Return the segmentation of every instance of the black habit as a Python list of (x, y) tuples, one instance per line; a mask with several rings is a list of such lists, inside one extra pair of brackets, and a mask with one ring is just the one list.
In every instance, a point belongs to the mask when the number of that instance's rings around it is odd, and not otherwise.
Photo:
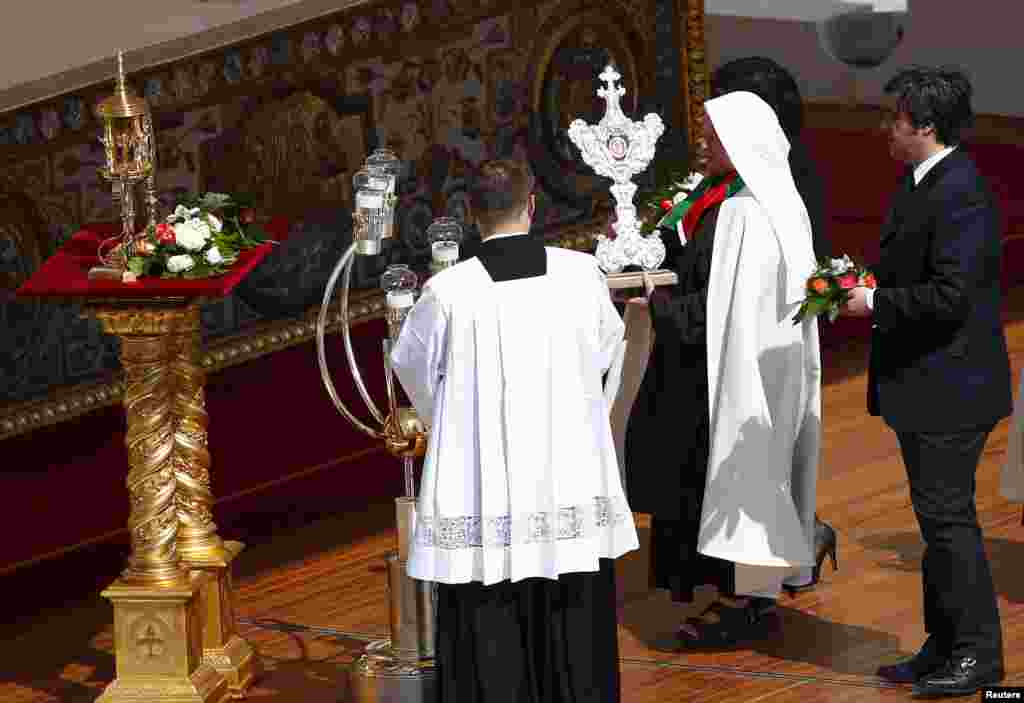
[[(620, 699), (615, 575), (613, 559), (601, 559), (599, 572), (562, 574), (558, 579), (528, 578), (513, 583), (508, 580), (486, 586), (478, 582), (462, 584), (436, 584), (435, 660), (439, 703), (617, 703)], [(544, 240), (527, 234), (486, 240), (470, 249), (495, 282), (542, 276), (547, 272)]]
[(675, 231), (659, 230), (666, 247), (665, 267), (677, 272), (678, 285), (655, 289), (649, 305), (655, 336), (650, 360), (627, 424), (625, 443), (626, 489), (632, 511), (652, 514), (651, 543), (651, 586), (670, 590), (675, 601), (692, 602), (694, 586), (712, 584), (728, 595), (734, 592), (734, 564), (697, 553), (697, 541), (709, 459), (709, 393), (707, 376), (706, 303), (719, 205), (704, 212), (691, 242), (684, 246)]
[(969, 156), (960, 148), (940, 160), (916, 187), (909, 172), (882, 231), (879, 263), (872, 268), (879, 284), (873, 299), (873, 330), (869, 374), (868, 403), (870, 414), (880, 415), (897, 434), (909, 480), (911, 500), (926, 547), (922, 562), (925, 628), (947, 656), (977, 658), (980, 669), (1002, 664), (1002, 641), (995, 593), (975, 507), (975, 473), (987, 436), (997, 422), (1012, 412), (1011, 374), (1002, 323), (1000, 282), (1001, 228), (994, 197)]

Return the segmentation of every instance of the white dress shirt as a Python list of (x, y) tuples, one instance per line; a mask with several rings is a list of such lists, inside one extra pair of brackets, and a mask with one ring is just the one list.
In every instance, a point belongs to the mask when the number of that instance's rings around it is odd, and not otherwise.
[[(915, 187), (920, 184), (929, 171), (938, 163), (952, 152), (956, 147), (947, 147), (937, 152), (920, 163), (914, 168), (913, 175)], [(873, 300), (875, 289), (868, 289), (865, 294), (865, 301), (869, 310), (873, 310)]]

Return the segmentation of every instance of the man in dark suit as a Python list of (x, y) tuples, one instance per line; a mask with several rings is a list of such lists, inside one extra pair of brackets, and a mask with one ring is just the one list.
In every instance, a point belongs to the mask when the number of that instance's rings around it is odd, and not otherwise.
[(965, 75), (950, 71), (915, 69), (901, 72), (886, 84), (887, 114), (884, 125), (892, 156), (908, 165), (908, 173), (882, 231), (880, 260), (874, 270), (877, 289), (856, 288), (844, 314), (872, 317), (874, 323), (869, 373), (869, 413), (881, 416), (897, 435), (908, 476), (912, 503), (926, 547), (922, 562), (926, 643), (914, 657), (879, 669), (879, 675), (891, 681), (913, 683), (915, 694), (930, 697), (970, 694), (1004, 677), (1000, 614), (975, 508), (975, 472), (988, 435), (998, 421), (1011, 414), (1012, 396), (1009, 362), (1001, 318), (1000, 270), (1001, 230), (994, 197), (969, 156), (960, 147), (961, 132), (972, 122), (971, 87)]

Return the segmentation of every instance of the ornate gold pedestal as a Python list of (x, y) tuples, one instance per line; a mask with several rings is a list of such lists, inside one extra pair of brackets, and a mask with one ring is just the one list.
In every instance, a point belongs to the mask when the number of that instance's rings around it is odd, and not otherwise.
[(176, 423), (173, 412), (174, 386), (170, 371), (173, 352), (170, 340), (187, 321), (186, 306), (165, 301), (140, 304), (95, 305), (88, 310), (102, 322), (105, 331), (119, 337), (126, 385), (124, 404), (127, 417), (126, 441), (130, 468), (126, 482), (131, 501), (129, 523), (132, 547), (127, 567), (120, 578), (103, 593), (114, 607), (116, 678), (99, 699), (104, 703), (221, 703), (228, 695), (227, 681), (203, 660), (204, 609), (200, 597), (211, 577), (202, 573), (190, 574), (182, 564), (177, 549), (179, 526), (176, 501), (177, 487), (173, 462)]
[(195, 573), (190, 576), (186, 584), (155, 589), (150, 586), (134, 586), (119, 580), (102, 593), (114, 606), (114, 626), (117, 677), (98, 699), (98, 703), (220, 703), (229, 699), (228, 682), (211, 666), (203, 660), (202, 625), (203, 614), (201, 594), (208, 586), (211, 579), (207, 574)]
[(177, 549), (183, 563), (189, 569), (206, 573), (211, 577), (201, 595), (204, 618), (203, 646), (205, 660), (226, 678), (232, 697), (243, 697), (259, 671), (259, 662), (250, 644), (236, 634), (231, 569), (232, 562), (245, 547), (241, 542), (223, 542), (219, 536), (212, 512), (214, 497), (210, 487), (210, 457), (207, 447), (208, 415), (205, 408), (205, 373), (201, 364), (201, 326), (198, 303), (185, 308), (182, 325), (171, 338), (175, 423), (173, 464), (177, 490), (176, 503), (179, 526)]
[(106, 332), (119, 336), (126, 384), (127, 443), (130, 468), (127, 481), (131, 502), (129, 525), (133, 547), (126, 571), (104, 594), (114, 605), (116, 678), (101, 697), (102, 702), (219, 703), (230, 696), (241, 697), (257, 673), (257, 660), (251, 647), (235, 633), (231, 563), (244, 546), (238, 542), (223, 543), (213, 520), (206, 429), (208, 422), (204, 398), (204, 376), (199, 362), (199, 303), (165, 299), (89, 306), (88, 311), (100, 320)]

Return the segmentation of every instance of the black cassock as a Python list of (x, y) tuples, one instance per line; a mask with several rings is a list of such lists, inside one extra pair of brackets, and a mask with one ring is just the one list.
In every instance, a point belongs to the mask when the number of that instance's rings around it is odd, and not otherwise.
[(709, 393), (707, 377), (706, 302), (719, 205), (702, 214), (696, 233), (684, 247), (675, 232), (660, 230), (666, 249), (665, 267), (675, 270), (679, 279), (677, 286), (656, 288), (649, 305), (655, 337), (649, 363), (630, 414), (625, 437), (626, 492), (632, 511), (652, 514), (651, 543), (651, 586), (671, 590), (673, 601), (692, 602), (694, 586), (712, 584), (728, 595), (734, 592), (734, 564), (697, 553), (697, 542), (709, 457)]
[[(558, 579), (528, 578), (513, 583), (508, 580), (486, 586), (478, 582), (436, 585), (435, 660), (439, 703), (617, 703), (620, 699), (615, 578), (612, 559), (599, 559), (599, 572), (562, 574)], [(471, 248), (495, 282), (545, 275), (546, 257), (543, 240), (529, 234), (485, 241)]]

